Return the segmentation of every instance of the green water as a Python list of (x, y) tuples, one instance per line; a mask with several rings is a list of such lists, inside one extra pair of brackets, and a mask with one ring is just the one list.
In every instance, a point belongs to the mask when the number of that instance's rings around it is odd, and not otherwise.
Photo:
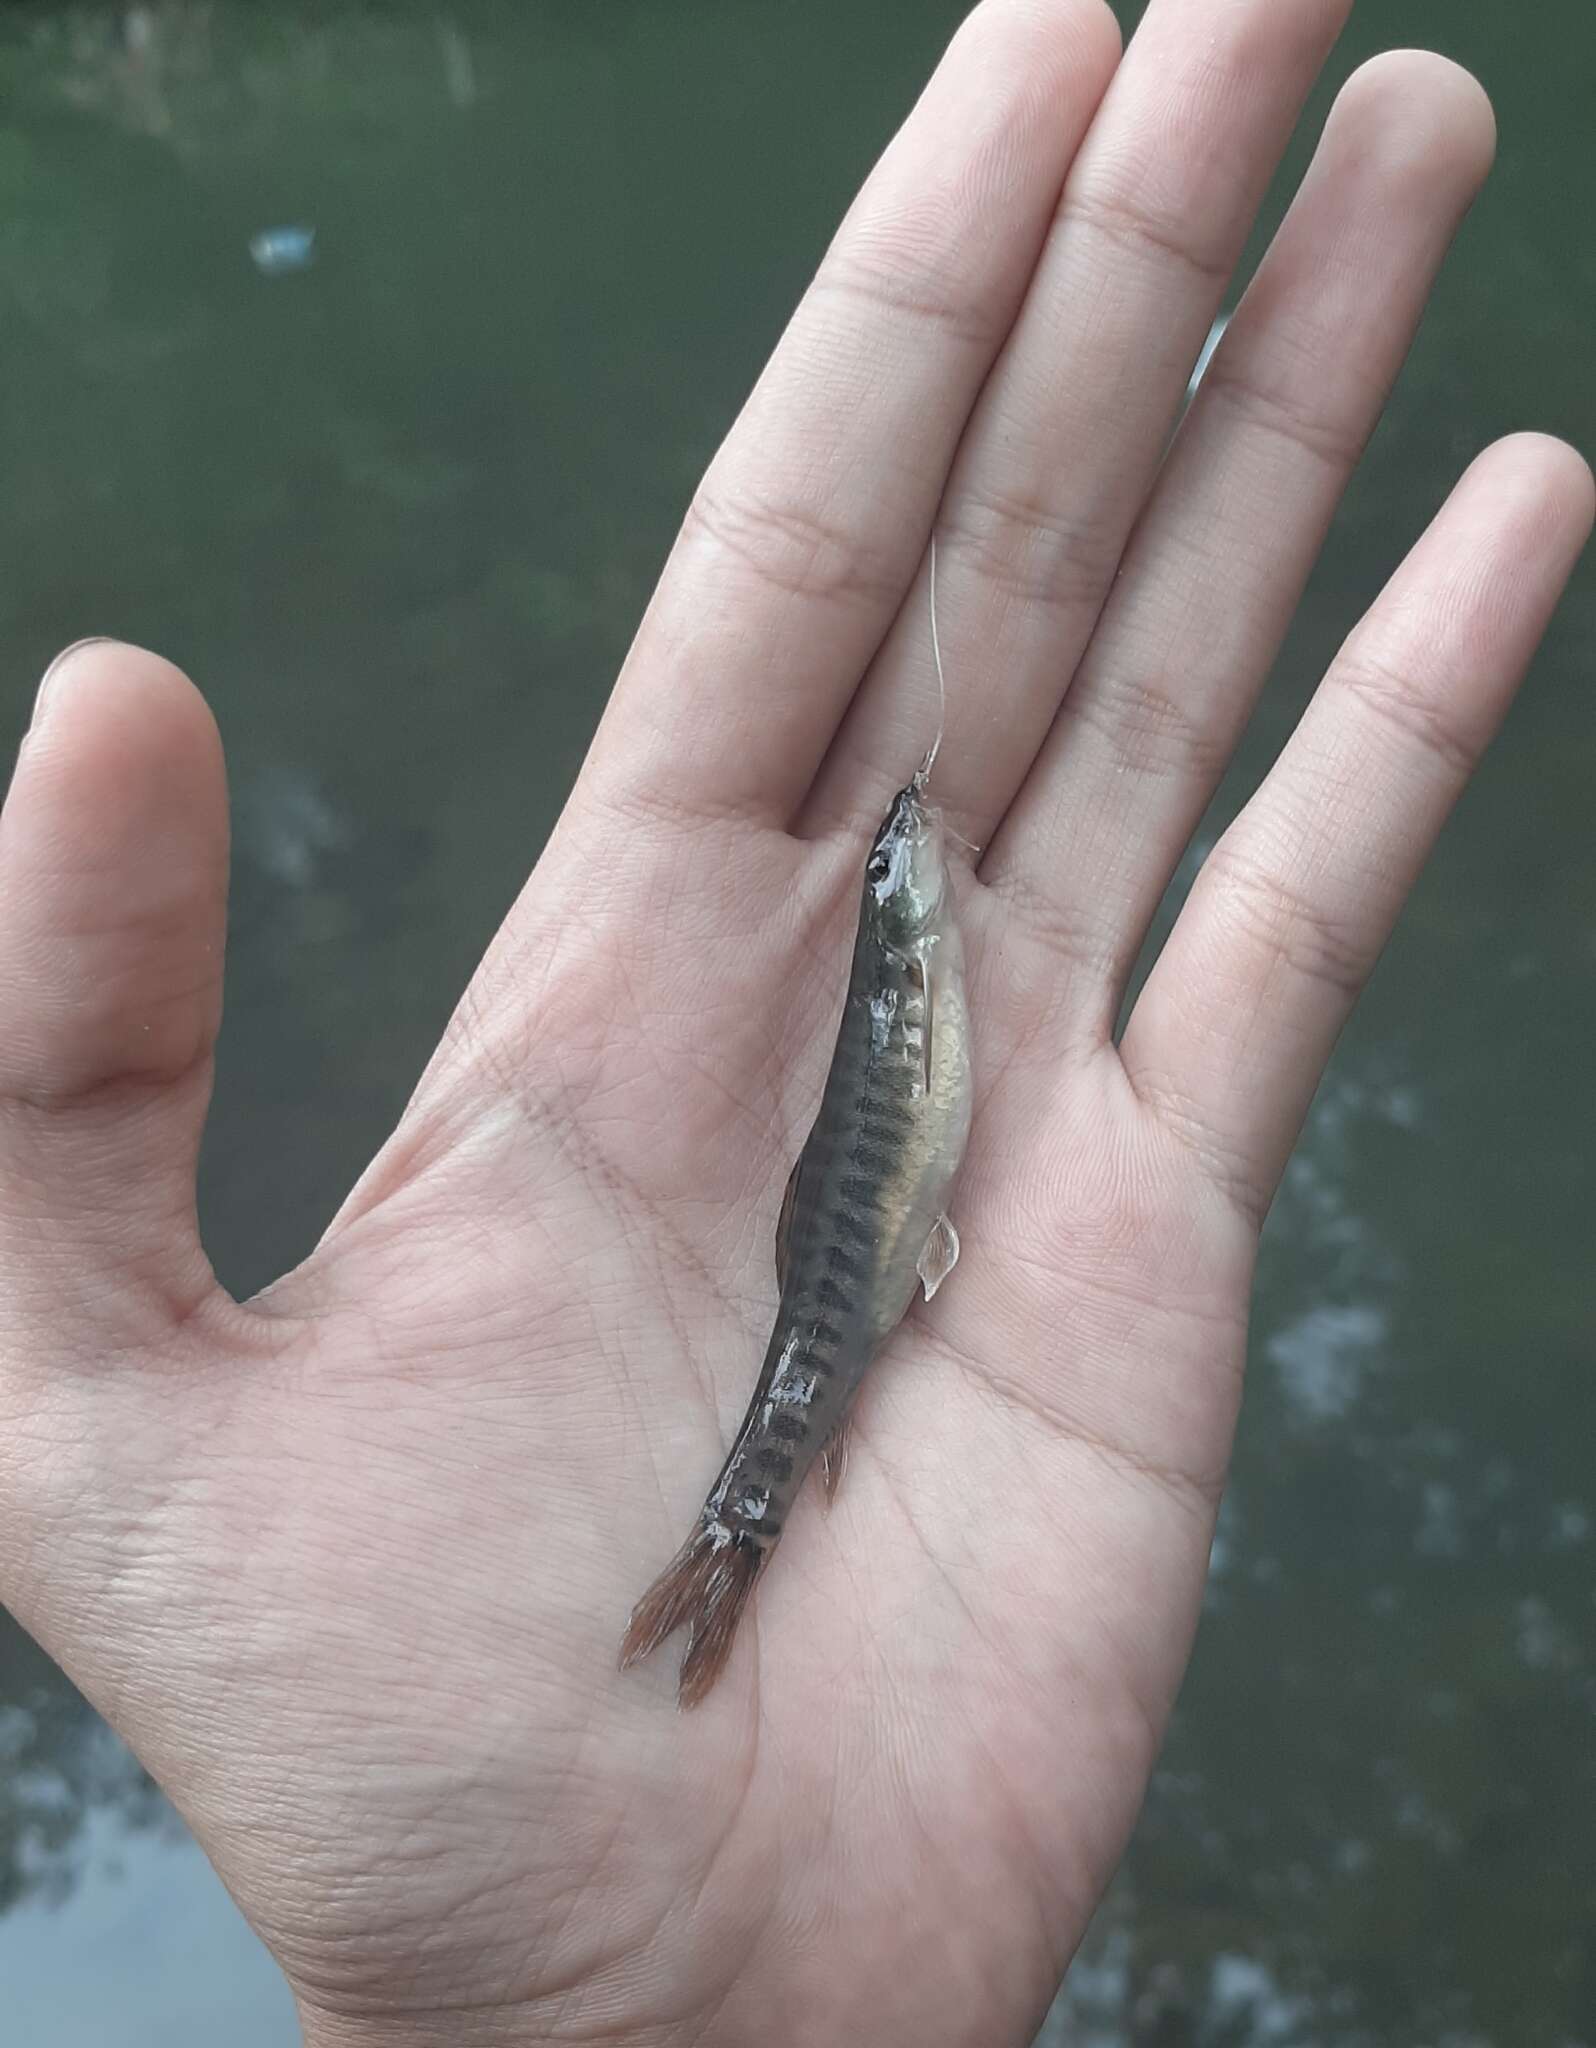
[[(207, 1235), (224, 1279), (249, 1291), (301, 1255), (384, 1133), (560, 804), (687, 492), (769, 346), (830, 225), (956, 16), (941, 0), (538, 0), (323, 7), (177, 1), (147, 8), (10, 6), (0, 13), (0, 620), (7, 730), (20, 734), (37, 672), (60, 642), (104, 630), (162, 647), (207, 687), (227, 740), (239, 817), (228, 1023), (203, 1179)], [(1596, 1352), (1591, 1170), (1596, 1034), (1596, 582), (1587, 569), (1485, 774), (1464, 805), (1332, 1070), (1267, 1235), (1247, 1408), (1197, 1657), (1133, 1852), (1044, 2038), (1094, 2048), (1591, 2048), (1596, 2039)], [(1329, 81), (1381, 45), (1425, 42), (1470, 62), (1497, 99), (1504, 161), (1461, 245), (1219, 811), (1257, 779), (1336, 640), (1472, 450), (1503, 430), (1541, 424), (1596, 449), (1596, 21), (1585, 0), (1366, 0)], [(20, 2048), (290, 2043), (287, 1995), (159, 1798), (34, 1647), (0, 1620), (0, 1994)], [(251, 236), (290, 222), (316, 227), (313, 264), (268, 277), (250, 259)]]

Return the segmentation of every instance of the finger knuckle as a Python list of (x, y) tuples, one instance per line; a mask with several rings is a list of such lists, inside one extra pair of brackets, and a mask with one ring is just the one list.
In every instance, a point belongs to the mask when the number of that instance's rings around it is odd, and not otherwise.
[(1366, 645), (1348, 650), (1338, 666), (1334, 684), (1405, 747), (1414, 747), (1440, 764), (1450, 776), (1461, 781), (1474, 771), (1486, 743), (1486, 736), (1467, 731), (1455, 705), (1428, 693), (1415, 672)]
[(762, 584), (789, 598), (826, 600), (876, 608), (900, 594), (902, 578), (894, 563), (861, 533), (795, 491), (723, 483), (710, 474), (691, 501), (684, 536), (690, 545), (701, 545), (730, 560)]
[(974, 478), (966, 480), (948, 499), (938, 529), (938, 548), (991, 593), (1010, 604), (1073, 619), (1096, 611), (1118, 565), (1124, 536), (1117, 528), (1092, 516), (1072, 516), (1040, 496)]
[(1373, 962), (1357, 915), (1340, 915), (1279, 872), (1221, 842), (1204, 866), (1203, 887), (1211, 909), (1238, 939), (1253, 962), (1250, 980), (1261, 991), (1282, 972), (1320, 985), (1348, 1002), (1359, 993)]
[[(1270, 382), (1237, 361), (1227, 362), (1223, 344), (1201, 384), (1197, 404), (1209, 410), (1223, 411), (1242, 432), (1286, 443), (1289, 448), (1315, 458), (1337, 474), (1349, 473), (1361, 455), (1366, 436), (1361, 423), (1353, 424), (1332, 409), (1303, 395), (1286, 382)], [(1322, 376), (1324, 365), (1307, 365), (1310, 372)]]

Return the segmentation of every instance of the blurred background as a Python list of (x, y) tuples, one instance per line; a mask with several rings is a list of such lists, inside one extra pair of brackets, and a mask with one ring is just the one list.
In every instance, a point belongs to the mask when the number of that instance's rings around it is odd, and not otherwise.
[[(0, 717), (14, 746), (49, 655), (86, 632), (157, 646), (199, 679), (221, 719), (237, 808), (229, 1008), (201, 1191), (208, 1240), (224, 1281), (248, 1293), (303, 1255), (386, 1130), (558, 811), (692, 484), (767, 352), (836, 218), (961, 12), (951, 0), (399, 0), (354, 4), (165, 0), (165, 4), (0, 6)], [(1134, 1848), (1042, 2037), (1056, 2048), (1588, 2048), (1596, 2044), (1596, 1203), (1590, 1168), (1596, 1035), (1596, 579), (1586, 565), (1505, 735), (1449, 832), (1326, 1082), (1267, 1233), (1241, 1437), (1196, 1658)], [(1185, 870), (1272, 758), (1333, 647), (1475, 450), (1505, 430), (1540, 425), (1596, 450), (1596, 19), (1588, 0), (1364, 0), (1261, 222), (1250, 263), (1295, 181), (1336, 83), (1376, 48), (1422, 42), (1469, 63), (1496, 99), (1503, 160), (1456, 253), (1235, 771)], [(19, 2048), (288, 2048), (298, 2038), (286, 1990), (161, 1797), (40, 1652), (0, 1614), (0, 2037)]]

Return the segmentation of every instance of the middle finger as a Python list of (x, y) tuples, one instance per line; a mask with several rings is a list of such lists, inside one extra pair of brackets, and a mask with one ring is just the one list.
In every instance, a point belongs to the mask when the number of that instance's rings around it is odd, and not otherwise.
[[(946, 741), (937, 769), (937, 797), (957, 832), (980, 843), (1011, 801), (1047, 731), (1110, 586), (1127, 536), (1155, 471), (1197, 353), (1306, 95), (1341, 27), (1348, 0), (1153, 0), (1075, 162), (1021, 314), (974, 411), (951, 472), (938, 527), (938, 615), (949, 680)], [(868, 811), (926, 748), (938, 718), (923, 575), (877, 659), (821, 771), (800, 825), (811, 836)]]

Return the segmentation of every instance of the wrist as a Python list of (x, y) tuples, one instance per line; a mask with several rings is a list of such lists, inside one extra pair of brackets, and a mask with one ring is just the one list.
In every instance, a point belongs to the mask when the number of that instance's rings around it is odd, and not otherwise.
[[(594, 2039), (579, 2027), (569, 2030), (551, 2015), (536, 2015), (524, 2008), (494, 2008), (448, 2012), (432, 2016), (376, 2016), (355, 2018), (327, 2013), (299, 2001), (302, 2048), (562, 2048), (563, 2043)], [(685, 2048), (689, 2040), (701, 2045), (704, 2035), (669, 2023), (602, 2032), (605, 2048)]]

